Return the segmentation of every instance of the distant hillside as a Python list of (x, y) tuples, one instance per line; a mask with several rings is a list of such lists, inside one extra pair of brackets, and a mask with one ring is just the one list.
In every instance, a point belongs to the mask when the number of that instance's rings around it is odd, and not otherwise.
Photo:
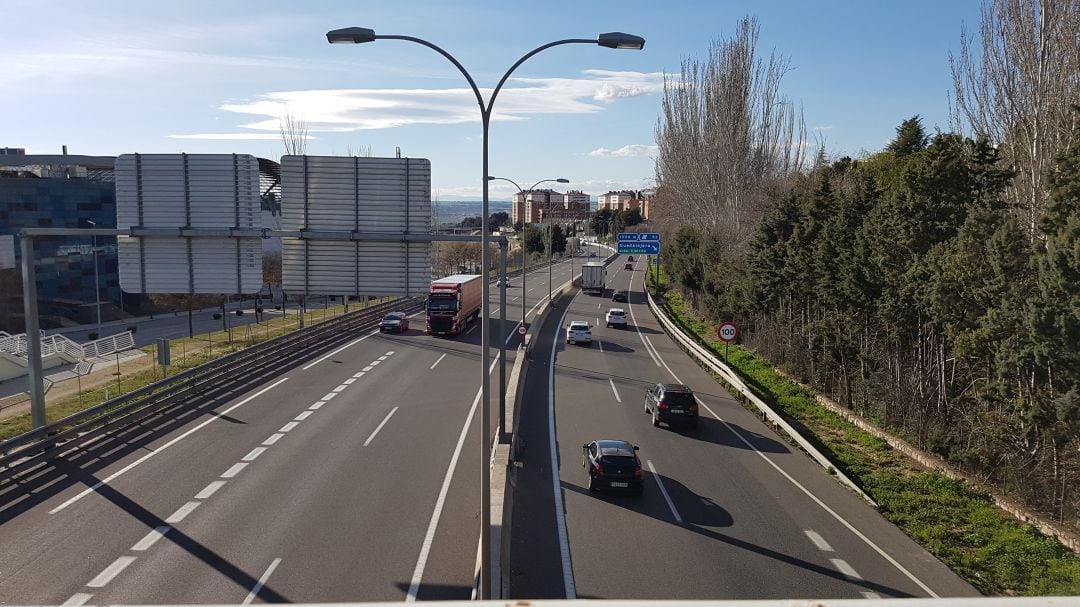
[[(437, 220), (444, 223), (451, 222), (455, 223), (466, 217), (480, 216), (482, 212), (482, 201), (441, 201), (437, 203), (432, 201), (433, 215), (437, 213)], [(511, 201), (503, 201), (489, 200), (489, 213), (504, 212), (510, 213), (511, 209)]]

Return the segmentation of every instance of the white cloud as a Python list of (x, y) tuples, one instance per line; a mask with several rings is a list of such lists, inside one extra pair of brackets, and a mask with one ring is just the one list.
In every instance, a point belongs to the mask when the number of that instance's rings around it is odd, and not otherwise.
[[(280, 134), (262, 133), (201, 133), (197, 134), (172, 134), (167, 137), (174, 139), (211, 140), (280, 140)], [(305, 138), (309, 140), (317, 138), (309, 135)]]
[(630, 144), (617, 149), (600, 148), (590, 151), (589, 156), (600, 157), (655, 157), (658, 153), (658, 146), (654, 145)]
[[(224, 103), (221, 110), (262, 118), (239, 126), (258, 131), (277, 131), (279, 118), (287, 112), (305, 119), (311, 132), (350, 132), (360, 130), (389, 128), (417, 124), (454, 124), (478, 121), (479, 117), (473, 92), (466, 88), (440, 89), (361, 89), (305, 90), (271, 92), (250, 100)], [(606, 102), (662, 91), (662, 73), (618, 72), (587, 70), (582, 78), (520, 78), (511, 80), (515, 86), (501, 90), (492, 119), (502, 121), (524, 120), (534, 115), (553, 114), (588, 114), (603, 111), (605, 107), (596, 101)], [(490, 95), (490, 89), (481, 91), (486, 96)]]

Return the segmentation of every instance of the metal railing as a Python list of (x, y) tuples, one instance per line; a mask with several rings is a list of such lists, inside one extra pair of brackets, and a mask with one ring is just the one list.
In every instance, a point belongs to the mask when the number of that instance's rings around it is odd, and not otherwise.
[(0, 442), (0, 481), (12, 477), (63, 451), (67, 451), (103, 434), (120, 429), (164, 408), (182, 404), (202, 397), (208, 392), (225, 388), (243, 381), (250, 372), (280, 364), (281, 354), (294, 355), (308, 348), (323, 346), (345, 331), (373, 329), (388, 310), (414, 311), (422, 309), (424, 298), (408, 298), (401, 298), (329, 319), (243, 349), (145, 386), (36, 429)]
[(134, 347), (134, 339), (131, 331), (126, 331), (121, 333), (88, 342), (82, 345), (83, 354), (83, 358), (89, 358), (105, 356), (116, 352), (130, 349)]

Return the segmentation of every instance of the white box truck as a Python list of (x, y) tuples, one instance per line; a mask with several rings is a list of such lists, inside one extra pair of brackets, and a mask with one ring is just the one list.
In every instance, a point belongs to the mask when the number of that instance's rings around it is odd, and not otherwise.
[(605, 288), (606, 268), (604, 264), (600, 262), (586, 262), (582, 267), (582, 291), (586, 293), (590, 293), (602, 296)]

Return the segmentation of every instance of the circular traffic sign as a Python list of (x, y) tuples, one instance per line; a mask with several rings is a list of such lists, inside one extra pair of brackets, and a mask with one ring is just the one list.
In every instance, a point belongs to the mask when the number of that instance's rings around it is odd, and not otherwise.
[(737, 338), (738, 334), (738, 330), (735, 324), (730, 322), (725, 322), (717, 327), (716, 333), (718, 338), (727, 343), (733, 343)]
[(523, 325), (519, 325), (518, 329), (517, 330), (518, 334), (523, 336), (527, 333), (527, 328)]

